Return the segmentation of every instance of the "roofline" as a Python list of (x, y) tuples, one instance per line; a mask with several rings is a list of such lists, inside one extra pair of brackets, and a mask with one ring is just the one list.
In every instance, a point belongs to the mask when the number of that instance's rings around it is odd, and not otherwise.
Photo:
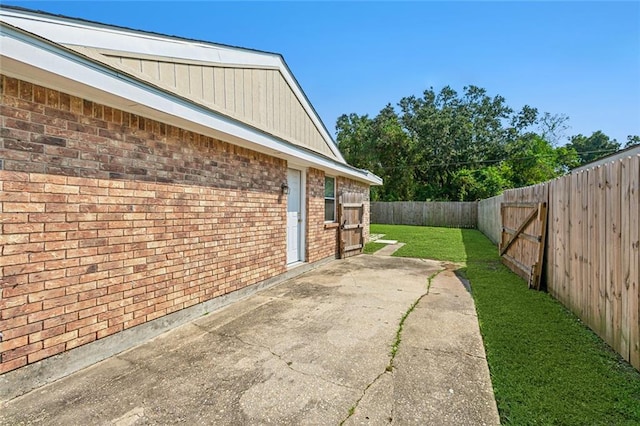
[[(18, 15), (29, 15), (35, 18), (40, 17), (48, 18), (54, 21), (63, 21), (70, 24), (90, 26), (114, 31), (121, 31), (146, 36), (151, 36), (156, 38), (173, 40), (192, 44), (197, 43), (205, 46), (217, 48), (231, 49), (245, 52), (250, 54), (267, 55), (275, 58), (279, 61), (286, 71), (285, 80), (289, 77), (297, 90), (300, 94), (313, 115), (312, 122), (317, 121), (316, 125), (320, 125), (321, 129), (318, 129), (332, 152), (338, 158), (346, 163), (342, 154), (339, 150), (336, 142), (331, 133), (304, 91), (282, 55), (277, 53), (217, 43), (201, 40), (170, 35), (149, 31), (133, 29), (131, 28), (98, 22), (81, 18), (75, 18), (67, 16), (38, 10), (34, 10), (18, 6), (4, 5), (0, 4), (0, 11), (4, 10), (13, 11)], [(303, 110), (306, 104), (303, 104)]]
[[(159, 120), (178, 122), (177, 126), (201, 133), (280, 158), (301, 162), (306, 165), (339, 174), (373, 185), (382, 185), (382, 179), (368, 172), (337, 161), (274, 136), (254, 127), (224, 115), (167, 91), (163, 90), (65, 47), (4, 22), (0, 22), (0, 35), (3, 39), (1, 56), (11, 60), (5, 62), (2, 72), (10, 75), (13, 63), (26, 65), (37, 70), (39, 74), (48, 73), (60, 80), (73, 81), (111, 101), (112, 106), (142, 115), (146, 115)], [(29, 78), (22, 72), (13, 76), (17, 78)], [(126, 101), (130, 108), (122, 107), (121, 101)], [(49, 83), (54, 85), (54, 79), (48, 79)]]
[(273, 55), (282, 57), (282, 55), (276, 52), (265, 51), (263, 50), (207, 41), (174, 35), (169, 35), (147, 30), (143, 30), (112, 24), (108, 24), (83, 18), (73, 17), (65, 15), (52, 13), (45, 11), (16, 6), (0, 4), (0, 9), (6, 9), (37, 16), (40, 15), (71, 22), (79, 22), (99, 27), (114, 29), (166, 38), (170, 38), (190, 42), (194, 42), (216, 46), (241, 50), (249, 52)]

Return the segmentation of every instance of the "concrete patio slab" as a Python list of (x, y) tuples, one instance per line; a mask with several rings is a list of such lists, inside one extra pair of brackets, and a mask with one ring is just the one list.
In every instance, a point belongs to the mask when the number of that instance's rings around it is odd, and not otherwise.
[[(498, 419), (472, 301), (453, 273), (445, 282), (435, 281), (426, 295), (428, 277), (445, 268), (441, 262), (365, 255), (330, 263), (277, 286), (262, 291), (86, 369), (7, 402), (0, 408), (0, 424), (90, 425), (95, 424), (132, 425), (155, 424), (323, 424), (477, 424), (497, 424)], [(405, 322), (400, 346), (391, 369), (391, 350), (401, 318), (418, 301)]]
[(396, 358), (394, 374), (398, 393), (403, 396), (394, 403), (396, 410), (394, 419), (399, 424), (444, 424), (467, 425), (492, 425), (500, 423), (489, 372), (472, 297), (451, 269), (446, 269), (434, 278), (427, 295), (418, 303), (405, 322), (401, 347)]

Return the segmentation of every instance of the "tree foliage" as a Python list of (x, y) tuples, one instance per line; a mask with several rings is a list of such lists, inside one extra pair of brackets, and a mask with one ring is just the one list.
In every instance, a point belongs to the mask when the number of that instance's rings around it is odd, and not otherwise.
[(602, 132), (598, 130), (588, 137), (581, 134), (576, 135), (571, 137), (567, 146), (574, 149), (577, 152), (579, 159), (581, 165), (586, 164), (605, 156), (615, 153), (620, 149), (620, 145), (615, 139), (611, 139)]
[(625, 148), (628, 148), (640, 145), (640, 136), (636, 135), (628, 135), (627, 137), (627, 141), (625, 145)]
[(412, 96), (403, 98), (398, 102), (398, 111), (389, 103), (373, 118), (366, 115), (349, 114), (339, 117), (336, 128), (338, 145), (348, 162), (357, 167), (368, 169), (384, 179), (384, 186), (372, 189), (372, 199), (388, 201), (405, 200), (476, 200), (495, 195), (508, 188), (533, 184), (559, 176), (579, 164), (579, 158), (574, 147), (555, 147), (568, 128), (566, 116), (545, 114), (540, 118), (537, 109), (526, 105), (519, 111), (512, 110), (502, 96), (489, 96), (485, 89), (475, 86), (465, 87), (461, 94), (447, 86), (437, 92), (432, 88), (425, 91), (421, 97)]
[(566, 138), (566, 133), (570, 126), (568, 125), (569, 117), (565, 114), (552, 114), (546, 111), (539, 119), (539, 134), (542, 139), (550, 142), (553, 146), (557, 146), (560, 142)]

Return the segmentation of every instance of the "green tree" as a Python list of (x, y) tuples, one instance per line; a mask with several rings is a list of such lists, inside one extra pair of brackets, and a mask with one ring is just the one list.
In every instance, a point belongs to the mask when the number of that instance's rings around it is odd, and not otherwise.
[(508, 177), (513, 174), (505, 163), (496, 166), (490, 166), (473, 170), (467, 169), (462, 169), (456, 172), (454, 177), (454, 181), (457, 192), (456, 201), (476, 201), (494, 196), (513, 186)]
[(484, 89), (474, 86), (465, 87), (461, 96), (454, 90), (447, 86), (437, 93), (432, 88), (424, 92), (422, 97), (405, 97), (399, 102), (401, 123), (414, 141), (415, 153), (415, 195), (417, 199), (449, 200), (458, 198), (460, 193), (458, 186), (457, 172), (462, 169), (474, 170), (488, 164), (496, 163), (504, 158), (504, 149), (507, 142), (517, 137), (536, 120), (537, 110), (527, 106), (517, 113), (507, 106), (504, 98), (500, 96), (489, 97)]
[(595, 131), (589, 137), (579, 134), (571, 137), (567, 147), (572, 148), (577, 152), (581, 166), (616, 152), (620, 149), (620, 145), (615, 139), (611, 139), (601, 131)]
[[(372, 188), (372, 200), (392, 201), (398, 200), (474, 200), (495, 195), (507, 188), (538, 183), (563, 174), (578, 163), (576, 149), (572, 147), (554, 147), (567, 127), (567, 116), (546, 114), (539, 121), (537, 109), (527, 106), (515, 112), (500, 95), (489, 96), (485, 90), (476, 86), (465, 87), (461, 94), (447, 86), (437, 92), (432, 88), (424, 91), (421, 97), (412, 96), (403, 98), (398, 102), (398, 111), (389, 103), (373, 118), (358, 114), (341, 115), (336, 124), (338, 145), (347, 161), (357, 167), (366, 168), (384, 179), (384, 186)], [(542, 135), (532, 133), (536, 128)]]
[(366, 115), (359, 116), (353, 113), (348, 115), (344, 114), (338, 118), (336, 126), (338, 146), (346, 161), (353, 166), (369, 170), (376, 173), (377, 169), (375, 166), (376, 157), (372, 151), (376, 141), (371, 138), (371, 130), (372, 120)]
[(411, 162), (415, 156), (411, 139), (408, 134), (403, 128), (396, 113), (391, 105), (386, 105), (374, 119), (354, 114), (340, 116), (336, 125), (338, 145), (347, 162), (357, 167), (367, 169), (383, 178), (385, 183), (383, 187), (372, 187), (372, 200), (394, 201), (399, 200), (411, 200), (414, 196), (414, 168)]
[(640, 136), (636, 135), (628, 135), (627, 137), (627, 141), (625, 145), (625, 148), (631, 148), (629, 147), (640, 145)]
[(569, 117), (565, 114), (553, 114), (546, 112), (540, 117), (538, 125), (539, 130), (538, 133), (544, 139), (550, 142), (553, 146), (557, 146), (560, 142), (562, 140), (566, 138), (566, 132), (570, 126), (568, 125)]
[(511, 173), (509, 179), (515, 187), (526, 186), (546, 181), (562, 175), (572, 168), (578, 165), (578, 155), (572, 148), (562, 147), (554, 148), (551, 143), (534, 133), (529, 133), (507, 145), (507, 158), (506, 163)]
[(379, 191), (380, 198), (389, 201), (413, 200), (414, 196), (415, 185), (414, 180), (414, 164), (415, 152), (412, 139), (403, 128), (396, 113), (391, 105), (386, 105), (372, 122), (370, 138), (376, 142), (372, 153), (377, 157), (381, 172), (381, 176), (386, 183)]

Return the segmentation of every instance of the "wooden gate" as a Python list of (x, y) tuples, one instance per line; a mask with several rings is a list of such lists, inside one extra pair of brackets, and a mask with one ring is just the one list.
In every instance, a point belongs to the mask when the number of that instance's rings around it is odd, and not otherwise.
[(364, 226), (363, 222), (364, 210), (365, 205), (363, 199), (363, 195), (359, 193), (343, 193), (339, 196), (338, 215), (338, 220), (340, 224), (339, 239), (339, 248), (340, 258), (345, 258), (355, 254), (361, 253), (364, 244), (363, 237), (363, 230)]
[(528, 281), (529, 287), (539, 290), (540, 286), (544, 256), (547, 222), (547, 202), (536, 203), (530, 202), (503, 202), (501, 206), (502, 229), (500, 245), (500, 253), (503, 263), (518, 275)]

